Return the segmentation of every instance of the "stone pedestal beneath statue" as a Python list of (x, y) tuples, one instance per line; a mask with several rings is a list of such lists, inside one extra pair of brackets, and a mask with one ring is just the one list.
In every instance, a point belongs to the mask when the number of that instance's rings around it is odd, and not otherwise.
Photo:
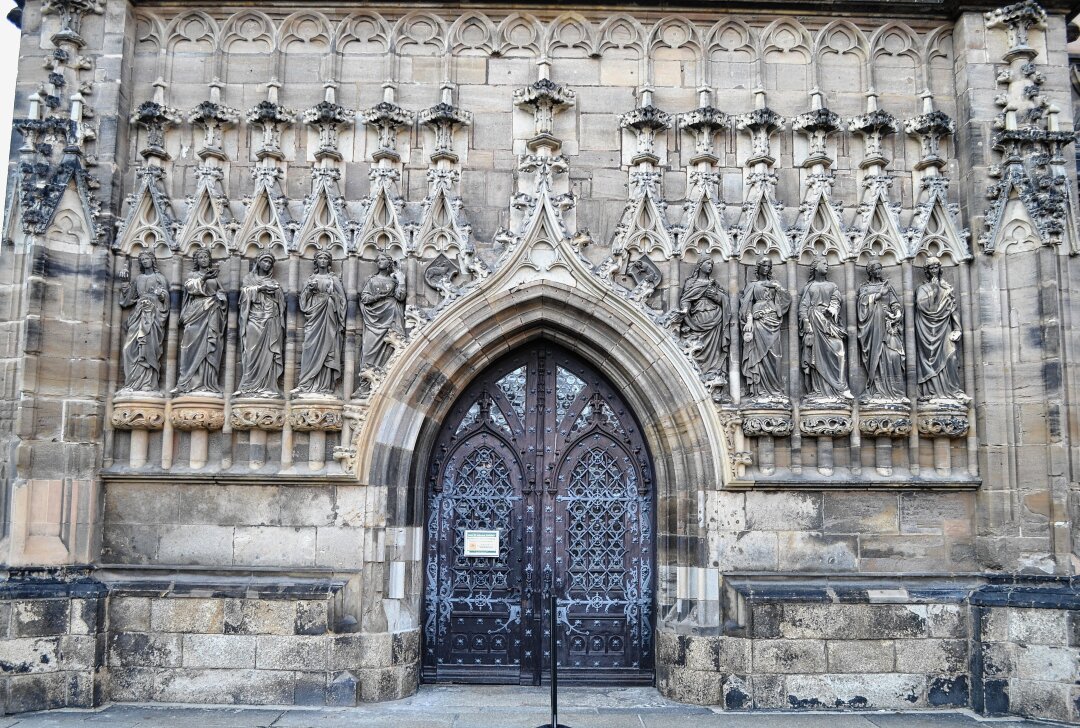
[(859, 429), (864, 436), (871, 437), (900, 438), (909, 436), (912, 430), (911, 407), (908, 401), (868, 400), (860, 403), (858, 415)]
[(221, 430), (224, 425), (224, 400), (221, 395), (205, 394), (186, 394), (172, 400), (170, 404), (170, 420), (172, 425), (176, 430), (187, 431), (212, 431)]
[(791, 407), (780, 405), (753, 405), (740, 408), (743, 435), (747, 437), (785, 437), (791, 434), (794, 428)]
[(967, 402), (957, 399), (933, 399), (918, 401), (918, 429), (921, 436), (935, 438), (959, 438), (967, 435), (969, 428), (969, 408)]
[(234, 430), (249, 431), (249, 464), (252, 469), (257, 469), (266, 464), (266, 454), (267, 433), (283, 430), (285, 422), (285, 402), (283, 398), (239, 397), (232, 402), (230, 424)]
[(121, 392), (114, 397), (111, 424), (116, 430), (131, 430), (131, 440), (129, 450), (129, 465), (134, 468), (146, 466), (149, 446), (149, 432), (163, 429), (166, 423), (165, 412), (165, 399), (163, 394), (152, 392)]
[(964, 400), (940, 398), (941, 399), (919, 400), (917, 410), (917, 425), (920, 436), (932, 439), (934, 448), (933, 458), (935, 471), (943, 476), (952, 470), (952, 441), (964, 437), (968, 434), (970, 427), (968, 402)]
[(209, 450), (209, 432), (223, 429), (225, 420), (224, 413), (224, 399), (222, 395), (209, 393), (190, 393), (173, 399), (170, 405), (170, 422), (175, 430), (190, 432), (189, 464), (192, 469), (199, 469), (206, 466)]
[(799, 430), (803, 435), (813, 437), (842, 437), (850, 434), (853, 428), (853, 420), (851, 406), (842, 402), (821, 403), (813, 402), (801, 404), (799, 416)]
[(318, 470), (324, 468), (326, 451), (327, 433), (341, 431), (343, 427), (343, 415), (344, 405), (342, 401), (331, 395), (305, 394), (291, 400), (288, 419), (293, 431), (308, 432), (309, 469)]
[(850, 401), (837, 399), (805, 399), (800, 403), (799, 422), (799, 430), (804, 437), (816, 438), (817, 471), (823, 475), (834, 475), (833, 437), (845, 437), (851, 433), (853, 428), (853, 419)]
[(773, 439), (791, 436), (794, 426), (790, 401), (785, 399), (768, 400), (745, 400), (739, 410), (743, 437), (759, 438), (758, 453), (758, 469), (764, 474), (768, 475), (775, 472), (775, 456)]
[(277, 398), (239, 397), (233, 400), (231, 409), (230, 424), (234, 430), (244, 430), (277, 431), (283, 428), (285, 421), (285, 399)]
[(294, 431), (304, 431), (315, 432), (338, 431), (342, 430), (344, 405), (341, 400), (332, 396), (314, 395), (302, 395), (292, 400), (290, 404), (288, 420), (291, 427)]
[(875, 457), (875, 469), (879, 475), (886, 477), (892, 476), (894, 471), (893, 461), (894, 439), (908, 438), (913, 428), (910, 400), (867, 399), (859, 402), (858, 420), (860, 433), (867, 439), (873, 438)]

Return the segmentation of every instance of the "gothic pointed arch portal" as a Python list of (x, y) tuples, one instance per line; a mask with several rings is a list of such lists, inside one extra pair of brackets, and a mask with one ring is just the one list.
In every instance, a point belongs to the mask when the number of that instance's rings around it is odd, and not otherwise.
[[(541, 339), (498, 360), (477, 377), (455, 402), (440, 431), (431, 456), (427, 488), (423, 646), (423, 670), (425, 681), (537, 683), (550, 671), (548, 589), (553, 589), (557, 599), (557, 658), (562, 677), (576, 683), (652, 684), (654, 647), (655, 493), (652, 465), (639, 424), (622, 398), (597, 370), (565, 349)], [(492, 556), (470, 556), (467, 543), (477, 532), (499, 532)]]

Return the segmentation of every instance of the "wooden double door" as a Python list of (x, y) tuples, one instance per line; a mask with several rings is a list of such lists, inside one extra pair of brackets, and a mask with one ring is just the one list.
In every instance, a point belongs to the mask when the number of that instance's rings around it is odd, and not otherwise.
[[(637, 422), (619, 395), (598, 372), (570, 352), (542, 342), (503, 358), (475, 380), (454, 405), (434, 446), (427, 486), (423, 675), (426, 682), (537, 684), (550, 672), (548, 593), (553, 589), (557, 599), (557, 656), (560, 680), (575, 683), (612, 684), (651, 684), (653, 680), (654, 499), (651, 463)], [(493, 556), (474, 556), (466, 550), (466, 538), (487, 537)]]

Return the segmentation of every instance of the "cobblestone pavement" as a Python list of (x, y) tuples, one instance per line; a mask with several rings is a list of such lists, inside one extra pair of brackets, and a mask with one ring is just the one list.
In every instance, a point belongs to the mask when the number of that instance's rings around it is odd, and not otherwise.
[[(58, 728), (104, 726), (111, 728), (333, 728), (531, 728), (547, 725), (548, 688), (512, 687), (424, 687), (417, 695), (405, 700), (347, 709), (194, 707), (130, 705), (115, 705), (92, 711), (69, 710), (0, 717), (0, 728)], [(730, 713), (668, 701), (651, 688), (611, 689), (567, 688), (560, 694), (560, 722), (569, 728), (976, 728), (1022, 728), (1046, 724), (1015, 719), (984, 719), (965, 713), (762, 713), (746, 714)]]

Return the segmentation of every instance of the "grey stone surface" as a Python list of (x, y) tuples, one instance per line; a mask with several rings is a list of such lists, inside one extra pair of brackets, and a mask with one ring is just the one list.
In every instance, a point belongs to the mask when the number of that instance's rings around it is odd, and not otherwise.
[[(65, 711), (0, 718), (0, 728), (67, 728), (71, 726), (109, 725), (113, 728), (132, 728), (204, 726), (208, 728), (343, 728), (360, 725), (370, 728), (535, 728), (547, 721), (547, 688), (489, 687), (424, 687), (417, 695), (398, 702), (351, 708), (293, 709), (169, 707), (117, 705), (91, 711)], [(714, 709), (683, 705), (661, 698), (655, 690), (647, 688), (602, 689), (566, 688), (560, 692), (560, 721), (577, 728), (665, 728), (677, 723), (712, 728), (815, 728), (961, 728), (965, 726), (992, 725), (1001, 728), (1025, 728), (1039, 724), (1018, 719), (986, 723), (964, 711), (937, 714), (868, 712), (855, 715), (839, 713), (721, 713)]]

